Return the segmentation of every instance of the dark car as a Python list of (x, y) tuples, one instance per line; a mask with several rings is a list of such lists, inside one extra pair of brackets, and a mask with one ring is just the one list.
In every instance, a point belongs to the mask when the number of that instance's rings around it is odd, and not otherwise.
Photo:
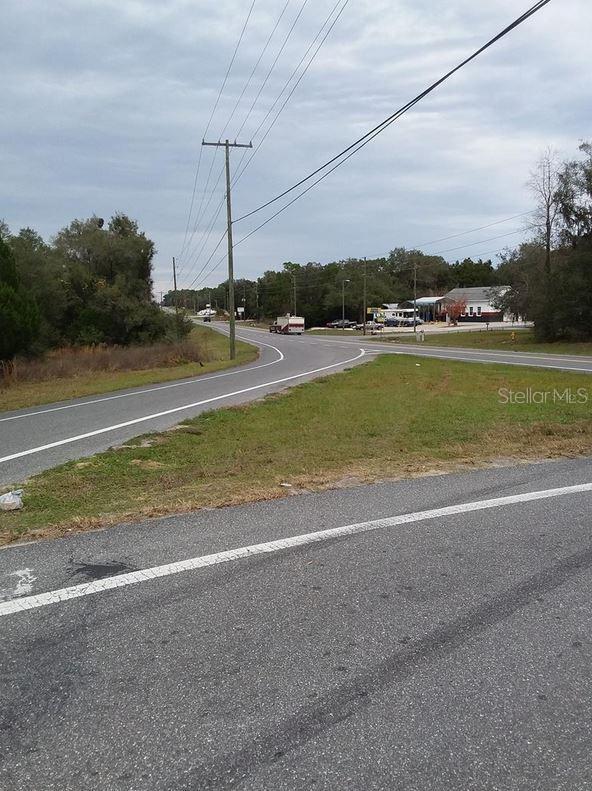
[(341, 328), (339, 329), (351, 328), (355, 326), (356, 322), (351, 321), (346, 319), (345, 320), (339, 319), (340, 320), (335, 320), (326, 324), (327, 328)]

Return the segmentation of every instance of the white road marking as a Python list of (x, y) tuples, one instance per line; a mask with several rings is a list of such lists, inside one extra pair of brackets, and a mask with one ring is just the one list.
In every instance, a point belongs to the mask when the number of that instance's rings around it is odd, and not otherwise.
[(4, 576), (17, 578), (16, 584), (8, 588), (0, 589), (0, 601), (10, 600), (16, 597), (23, 597), (32, 592), (34, 583), (36, 578), (32, 573), (32, 568), (25, 568), (10, 573)]
[[(259, 345), (271, 348), (279, 354), (279, 358), (267, 363), (253, 366), (248, 368), (242, 367), (224, 373), (206, 376), (197, 376), (187, 380), (153, 387), (126, 393), (103, 397), (87, 401), (28, 412), (1, 418), (0, 423), (70, 409), (78, 408), (103, 402), (132, 397), (168, 389), (198, 384), (208, 381), (264, 368), (281, 362), (285, 357), (281, 350), (274, 346), (260, 341), (256, 341)], [(243, 340), (251, 341), (254, 339), (242, 337)]]
[(0, 458), (0, 463), (3, 463), (47, 450), (120, 429), (207, 404), (226, 399), (252, 391), (284, 383), (289, 381), (318, 373), (356, 361), (365, 355), (364, 350), (360, 349), (360, 353), (354, 357), (326, 366), (292, 375), (276, 380), (259, 384), (192, 403), (184, 405), (98, 429), (71, 437), (59, 440), (5, 456)]
[[(569, 367), (562, 364), (563, 361), (581, 363), (585, 366), (592, 366), (592, 358), (586, 355), (564, 355), (540, 352), (515, 352), (511, 350), (480, 350), (457, 347), (416, 347), (408, 342), (401, 342), (401, 347), (397, 348), (387, 346), (388, 341), (369, 341), (364, 344), (364, 336), (357, 336), (337, 338), (325, 337), (321, 335), (307, 336), (307, 341), (313, 345), (331, 345), (345, 347), (359, 344), (363, 344), (367, 353), (386, 353), (424, 356), (432, 358), (485, 363), (496, 363), (497, 359), (488, 359), (499, 357), (501, 364), (524, 366), (585, 373), (591, 373), (592, 369), (584, 367)], [(243, 332), (247, 331), (257, 333), (265, 332), (252, 328), (244, 328)], [(538, 359), (545, 360), (550, 358), (554, 361), (549, 364), (538, 363)], [(506, 360), (509, 354), (515, 356), (515, 360)], [(371, 343), (375, 344), (372, 349), (366, 348)], [(463, 356), (452, 356), (459, 353)], [(312, 336), (316, 340), (309, 340)], [(535, 362), (526, 362), (531, 359)]]
[(536, 491), (455, 505), (338, 527), (229, 550), (101, 579), (96, 581), (0, 603), (0, 617), (102, 592), (184, 572), (244, 559), (257, 555), (268, 554), (295, 547), (402, 525), (506, 506), (592, 491), (592, 482), (566, 487)]
[(387, 349), (383, 350), (374, 348), (370, 349), (366, 348), (365, 351), (369, 354), (392, 354), (402, 356), (419, 356), (431, 359), (484, 363), (528, 367), (532, 367), (550, 369), (560, 371), (578, 372), (583, 374), (592, 373), (592, 369), (565, 366), (558, 363), (549, 365), (536, 362), (530, 362), (515, 360), (494, 360), (482, 358), (473, 359), (462, 356), (455, 356), (451, 354), (441, 355), (426, 352), (422, 353), (411, 350), (407, 351), (399, 349)]

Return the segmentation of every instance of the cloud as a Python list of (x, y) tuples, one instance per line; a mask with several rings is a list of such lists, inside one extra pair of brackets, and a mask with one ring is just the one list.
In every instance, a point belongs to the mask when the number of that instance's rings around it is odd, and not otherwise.
[[(169, 288), (170, 259), (182, 249), (201, 140), (250, 3), (236, 0), (100, 0), (90, 3), (79, 0), (4, 0), (0, 46), (4, 107), (0, 132), (2, 187), (0, 212), (14, 229), (30, 224), (47, 237), (75, 217), (124, 211), (135, 217), (157, 245), (156, 290)], [(455, 233), (530, 209), (531, 202), (524, 185), (533, 162), (548, 143), (570, 156), (591, 128), (588, 80), (592, 64), (588, 39), (592, 10), (587, 0), (553, 2), (449, 81), (277, 219), (236, 248), (237, 276), (253, 276), (286, 260), (333, 260), (350, 256), (383, 254), (392, 248)], [(348, 6), (248, 169), (235, 187), (233, 198), (236, 217), (285, 188), (369, 129), (476, 48), (527, 7), (512, 0), (486, 5), (467, 0), (435, 4), (430, 0), (361, 0)], [(209, 130), (214, 140), (221, 133), (285, 1), (258, 0)], [(256, 130), (334, 4), (334, 0), (308, 1), (240, 137), (246, 139)], [(221, 181), (180, 263), (182, 285), (192, 282), (224, 230), (223, 208), (198, 261), (195, 254), (205, 239), (211, 216), (223, 200)], [(235, 136), (304, 0), (292, 0), (227, 132)], [(221, 155), (204, 149), (194, 208), (206, 205), (220, 171)], [(237, 241), (270, 213), (263, 213), (235, 226)], [(213, 284), (224, 277), (223, 264), (204, 283)], [(213, 156), (218, 157), (202, 202)], [(235, 174), (242, 153), (232, 152)], [(482, 238), (478, 233), (466, 237), (467, 244)]]

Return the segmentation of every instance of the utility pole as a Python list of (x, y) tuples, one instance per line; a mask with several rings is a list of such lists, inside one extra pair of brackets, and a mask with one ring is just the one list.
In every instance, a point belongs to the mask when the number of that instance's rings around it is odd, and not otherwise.
[(413, 326), (414, 338), (417, 342), (417, 328), (416, 324), (417, 304), (417, 259), (414, 262), (414, 303), (413, 322)]
[(180, 340), (181, 335), (179, 319), (178, 297), (177, 286), (176, 267), (175, 256), (172, 259), (173, 274), (174, 290), (174, 302), (176, 323), (177, 335)]
[(351, 281), (348, 279), (344, 279), (342, 282), (342, 329), (345, 328), (345, 283), (349, 283)]
[(293, 279), (293, 291), (294, 309), (294, 313), (293, 315), (297, 316), (297, 300), (296, 279), (296, 273), (294, 272), (292, 273)]
[(228, 275), (229, 293), (228, 300), (229, 322), (229, 339), (230, 349), (229, 353), (230, 359), (235, 359), (236, 355), (236, 342), (234, 285), (233, 262), (232, 219), (231, 194), (230, 163), (230, 148), (252, 148), (252, 141), (248, 144), (230, 143), (228, 139), (223, 142), (219, 141), (209, 143), (202, 139), (202, 146), (225, 147), (226, 185), (227, 225), (228, 261)]
[(367, 261), (364, 255), (363, 282), (363, 335), (366, 335), (367, 309)]

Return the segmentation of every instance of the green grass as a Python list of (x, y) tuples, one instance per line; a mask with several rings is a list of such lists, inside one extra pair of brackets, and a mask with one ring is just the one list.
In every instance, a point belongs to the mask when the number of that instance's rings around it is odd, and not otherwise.
[[(279, 484), (292, 483), (292, 492), (341, 485), (346, 481), (366, 481), (472, 467), (504, 458), (520, 460), (592, 453), (592, 377), (574, 373), (443, 361), (423, 358), (385, 356), (348, 371), (311, 382), (253, 404), (206, 413), (169, 432), (152, 435), (80, 462), (71, 462), (31, 478), (25, 485), (24, 510), (0, 514), (0, 540), (5, 542), (25, 536), (49, 536), (128, 519), (284, 496), (288, 490)], [(589, 403), (502, 404), (498, 389), (547, 391), (584, 388)]]
[[(425, 344), (444, 347), (510, 350), (526, 352), (532, 352), (592, 356), (592, 342), (570, 343), (566, 342), (542, 343), (535, 341), (533, 332), (529, 330), (517, 329), (515, 333), (515, 340), (512, 340), (512, 330), (505, 330), (457, 331), (453, 329), (440, 333), (430, 333), (430, 325), (425, 325)], [(397, 343), (414, 343), (413, 333), (400, 333), (396, 335), (389, 334), (372, 336), (373, 341), (379, 340), (384, 342)], [(362, 335), (361, 331), (327, 329), (308, 331), (306, 334), (330, 336), (342, 335), (347, 336), (355, 336)]]
[(255, 360), (259, 354), (257, 348), (247, 343), (237, 341), (236, 347), (237, 355), (235, 361), (228, 360), (228, 339), (210, 328), (198, 326), (193, 330), (191, 335), (206, 351), (208, 361), (201, 366), (197, 363), (187, 363), (179, 365), (138, 370), (86, 373), (79, 376), (66, 378), (54, 378), (40, 382), (29, 382), (17, 383), (5, 389), (0, 389), (0, 411), (13, 410), (75, 398), (101, 394), (135, 387), (192, 377), (214, 372)]
[(429, 328), (426, 332), (425, 343), (429, 345), (449, 347), (487, 349), (498, 349), (531, 352), (577, 355), (592, 355), (592, 342), (572, 343), (565, 342), (547, 343), (536, 342), (532, 330), (515, 330), (515, 340), (512, 340), (512, 330), (497, 330), (465, 332), (457, 332), (453, 330), (444, 334), (429, 334)]

